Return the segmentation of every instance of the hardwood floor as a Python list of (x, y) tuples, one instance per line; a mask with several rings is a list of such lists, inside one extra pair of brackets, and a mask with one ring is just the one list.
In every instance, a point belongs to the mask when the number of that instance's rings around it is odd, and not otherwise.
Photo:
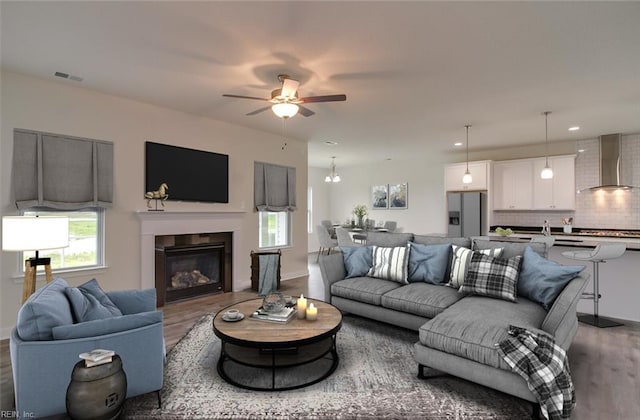
[[(576, 337), (569, 352), (573, 380), (576, 388), (577, 405), (572, 416), (573, 420), (633, 420), (640, 419), (640, 324), (627, 322), (625, 326), (601, 329), (580, 323)], [(162, 308), (164, 315), (164, 334), (168, 351), (188, 332), (195, 322), (208, 313), (215, 312), (236, 302), (256, 297), (257, 293), (250, 291), (244, 291), (208, 296), (169, 304)], [(294, 296), (304, 293), (308, 297), (323, 298), (322, 284), (314, 253), (310, 254), (309, 263), (310, 276), (281, 282), (281, 290), (285, 293)], [(1, 340), (0, 345), (0, 410), (13, 410), (13, 387), (10, 362), (8, 340)]]

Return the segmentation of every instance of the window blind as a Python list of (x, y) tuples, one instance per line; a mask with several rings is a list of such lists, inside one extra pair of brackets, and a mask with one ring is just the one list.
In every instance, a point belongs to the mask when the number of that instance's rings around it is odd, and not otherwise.
[(254, 162), (254, 196), (255, 208), (259, 211), (271, 211), (275, 212), (296, 210), (296, 169), (293, 167), (289, 167), (260, 162)]

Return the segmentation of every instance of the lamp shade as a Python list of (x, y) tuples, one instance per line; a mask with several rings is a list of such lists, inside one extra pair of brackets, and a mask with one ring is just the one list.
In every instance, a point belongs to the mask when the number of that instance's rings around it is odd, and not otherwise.
[(271, 108), (275, 115), (281, 118), (290, 118), (297, 114), (299, 109), (299, 106), (293, 103), (283, 102), (285, 103), (274, 104)]
[(68, 217), (56, 217), (45, 216), (41, 217), (31, 216), (4, 216), (2, 219), (2, 249), (6, 251), (31, 251), (62, 248), (68, 246), (69, 242), (69, 221)]

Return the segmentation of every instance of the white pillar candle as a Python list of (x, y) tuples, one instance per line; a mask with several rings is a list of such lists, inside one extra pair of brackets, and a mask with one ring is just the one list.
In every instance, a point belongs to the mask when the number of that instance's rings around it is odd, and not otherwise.
[(301, 294), (297, 301), (296, 307), (297, 311), (297, 315), (299, 319), (304, 319), (306, 314), (307, 306), (307, 299)]
[(318, 308), (313, 305), (315, 304), (311, 303), (310, 303), (308, 308), (306, 310), (306, 316), (307, 320), (311, 321), (315, 321), (317, 318), (318, 312)]

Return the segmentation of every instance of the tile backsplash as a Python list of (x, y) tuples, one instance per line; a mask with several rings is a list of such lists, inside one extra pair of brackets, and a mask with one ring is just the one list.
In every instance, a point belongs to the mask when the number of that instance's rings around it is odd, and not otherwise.
[[(574, 217), (573, 225), (578, 228), (605, 229), (640, 229), (640, 134), (621, 136), (621, 174), (622, 182), (638, 187), (628, 191), (585, 191), (576, 194), (576, 208), (574, 212), (559, 212), (519, 211), (515, 212), (503, 211), (493, 211), (493, 225), (516, 226), (542, 226), (547, 219), (552, 227), (562, 227), (562, 218)], [(599, 185), (599, 139), (594, 139), (577, 141), (576, 150), (584, 150), (577, 153), (575, 168), (576, 184), (576, 191)]]

